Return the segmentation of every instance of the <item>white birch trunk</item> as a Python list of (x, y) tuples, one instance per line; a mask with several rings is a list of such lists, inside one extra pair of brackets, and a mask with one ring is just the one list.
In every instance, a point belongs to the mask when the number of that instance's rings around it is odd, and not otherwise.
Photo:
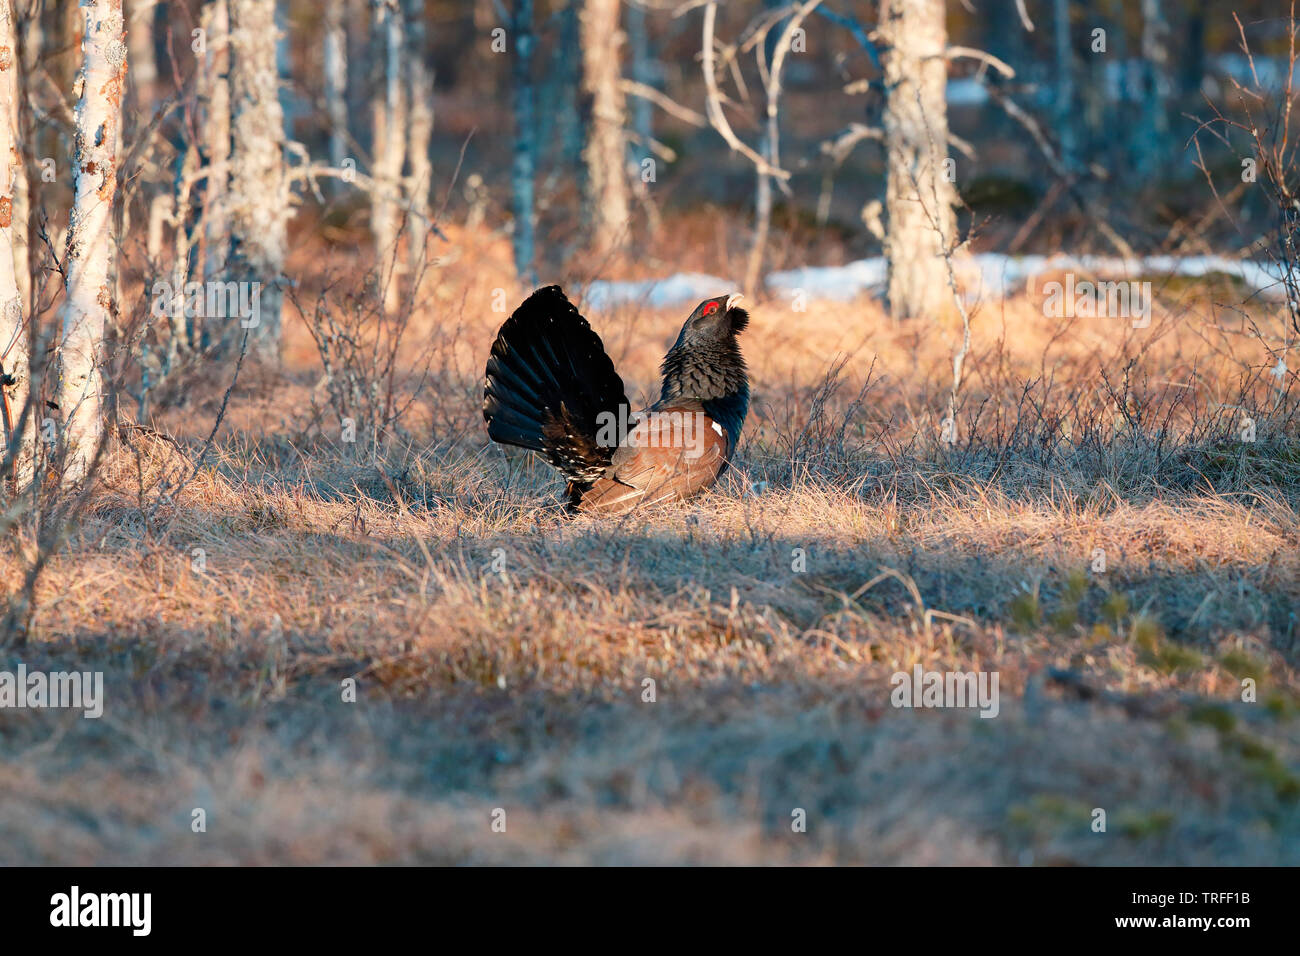
[(0, 465), (13, 455), (13, 469), (0, 474), (0, 491), (8, 486), (12, 477), (18, 489), (30, 481), (34, 430), (33, 410), (27, 409), (30, 375), (24, 314), (26, 310), (20, 269), (26, 266), (25, 243), (20, 248), (19, 239), (25, 231), (26, 219), (14, 217), (19, 210), (15, 202), (20, 180), (24, 180), (18, 106), (20, 62), (17, 53), (17, 32), (12, 0), (0, 0), (0, 393)]
[[(214, 280), (225, 276), (229, 256), (230, 226), (227, 205), (231, 155), (230, 24), (227, 0), (208, 0), (200, 16), (207, 37), (199, 81), (203, 120), (203, 136), (209, 167), (205, 182), (205, 229), (204, 280)], [(185, 269), (183, 262), (178, 268)]]
[[(203, 228), (199, 274), (194, 278), (209, 282), (226, 281), (229, 272), (232, 241), (229, 202), (231, 146), (231, 99), (230, 78), (231, 54), (229, 0), (207, 0), (199, 17), (207, 40), (198, 68), (197, 87), (200, 107), (202, 148), (207, 157), (208, 170), (202, 182)], [(189, 143), (185, 151), (173, 205), (174, 245), (172, 289), (182, 291), (190, 277), (190, 254), (194, 239), (186, 228), (194, 202), (188, 178), (199, 170), (199, 144)], [(243, 333), (215, 317), (171, 314), (171, 333), (165, 366), (170, 370), (180, 353), (195, 347), (205, 350), (216, 343), (228, 352), (237, 348)]]
[(18, 147), (18, 162), (14, 169), (13, 200), (13, 254), (17, 285), (25, 313), (29, 313), (33, 306), (31, 259), (31, 244), (32, 226), (29, 164), (32, 151), (30, 145), (31, 134), (24, 100), (27, 78), (32, 76), (38, 61), (43, 37), (39, 17), (32, 17), (28, 23), (18, 23), (13, 36), (20, 54), (16, 59), (11, 127), (14, 132), (14, 142)]
[(146, 253), (150, 262), (158, 262), (161, 258), (166, 229), (173, 219), (175, 208), (175, 197), (169, 192), (160, 192), (151, 199), (149, 206), (149, 213), (146, 231)]
[(373, 104), (373, 175), (375, 187), (372, 193), (372, 228), (381, 280), (385, 311), (391, 313), (398, 308), (402, 263), (396, 249), (401, 218), (400, 191), (406, 141), (405, 98), (401, 69), (403, 54), (401, 10), (396, 0), (373, 0), (374, 66), (378, 73)]
[(628, 238), (630, 209), (625, 134), (625, 105), (619, 55), (623, 34), (619, 29), (619, 0), (584, 0), (580, 16), (580, 42), (583, 63), (581, 94), (585, 131), (583, 155), (585, 174), (585, 220), (591, 233), (589, 246), (597, 255), (605, 255), (621, 247)]
[(348, 130), (347, 78), (348, 74), (347, 40), (344, 12), (344, 0), (326, 0), (323, 67), (326, 110), (329, 127), (329, 154), (331, 165), (341, 167), (348, 154), (347, 138)]
[[(24, 158), (23, 175), (17, 184), (15, 196), (15, 217), (23, 233), (19, 252), (24, 262), (15, 261), (19, 274), (19, 283), (27, 310), (33, 310), (37, 302), (39, 284), (33, 272), (33, 249), (37, 248), (32, 210), (32, 195), (39, 176), (34, 165), (34, 158), (42, 153), (40, 149), (40, 128), (32, 121), (24, 99), (20, 96), (20, 115), (24, 121), (20, 128), (24, 130)], [(37, 73), (46, 45), (45, 26), (41, 16), (32, 16), (25, 22), (19, 21), (21, 58), (19, 81), (20, 90), (25, 90)], [(54, 248), (61, 248), (56, 242)]]
[(888, 296), (891, 313), (896, 318), (939, 315), (952, 307), (945, 260), (955, 234), (955, 187), (945, 174), (948, 130), (946, 110), (946, 29), (944, 0), (883, 0), (878, 31), (884, 47), (882, 61), (887, 98), (883, 124), (888, 163), (886, 195), (887, 229), (884, 245), (888, 266)]
[(233, 245), (228, 277), (249, 284), (249, 300), (259, 303), (254, 315), (221, 318), (227, 332), (222, 338), (237, 345), (248, 328), (249, 353), (272, 365), (279, 361), (283, 273), (288, 244), (287, 229), (291, 205), (290, 183), (284, 154), (286, 138), (284, 116), (278, 93), (277, 40), (274, 0), (229, 0), (231, 63), (231, 150), (228, 212)]
[(404, 0), (406, 31), (407, 98), (408, 102), (407, 149), (408, 174), (406, 191), (415, 215), (411, 220), (408, 247), (408, 267), (414, 283), (425, 265), (429, 227), (428, 222), (433, 169), (429, 153), (434, 123), (433, 97), (434, 93), (434, 75), (429, 68), (424, 13), (426, 0)]
[(111, 232), (117, 188), (117, 143), (127, 63), (121, 0), (80, 0), (85, 17), (79, 99), (76, 107), (74, 200), (70, 214), (65, 257), (67, 292), (62, 311), (58, 402), (63, 421), (64, 483), (84, 481), (104, 431), (104, 395), (102, 373), (104, 331), (112, 304), (111, 258), (116, 254)]

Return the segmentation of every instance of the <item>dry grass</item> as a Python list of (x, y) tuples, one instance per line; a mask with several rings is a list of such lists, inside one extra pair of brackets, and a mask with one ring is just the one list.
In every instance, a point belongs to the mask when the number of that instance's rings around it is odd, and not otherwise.
[[(1028, 296), (979, 309), (956, 443), (938, 440), (956, 331), (919, 323), (895, 328), (875, 303), (759, 306), (744, 344), (755, 379), (755, 404), (737, 465), (717, 490), (687, 504), (613, 522), (561, 517), (552, 473), (486, 444), (477, 409), (477, 375), (500, 315), (490, 312), (493, 288), (510, 290), (499, 249), (473, 249), (482, 267), (436, 275), (417, 319), (418, 341), (436, 343), (431, 382), (378, 453), (338, 443), (337, 418), (310, 410), (324, 401), (309, 335), (290, 319), (284, 376), (252, 371), (241, 383), (211, 461), (175, 501), (158, 503), (157, 476), (184, 468), (210, 427), (225, 384), (196, 382), (188, 404), (156, 420), (182, 447), (142, 433), (115, 452), (87, 517), (40, 581), (30, 643), (4, 653), (34, 669), (103, 669), (107, 714), (98, 722), (55, 711), (0, 711), (0, 862), (1125, 863), (1296, 863), (1299, 843), (1300, 477), (1293, 372), (1278, 382), (1260, 340), (1280, 340), (1280, 317), (1255, 304), (1244, 318), (1190, 290), (1164, 294), (1150, 330), (1112, 319), (1050, 321)], [(890, 707), (889, 675), (919, 663), (932, 670), (997, 670), (1003, 695), (999, 717)], [(624, 310), (592, 317), (635, 396), (648, 395), (680, 311)], [(11, 596), (34, 546), (34, 529), (20, 524), (0, 552), (0, 578)], [(1235, 439), (1239, 417), (1256, 418), (1256, 443)], [(1241, 678), (1258, 680), (1258, 703), (1241, 703)], [(207, 833), (190, 832), (192, 808), (207, 810)], [(1108, 811), (1107, 833), (1089, 829), (1095, 807)], [(341, 701), (343, 679), (357, 679), (358, 702)], [(807, 810), (807, 833), (791, 832), (793, 809)], [(491, 830), (493, 808), (507, 811), (506, 833)], [(644, 679), (656, 681), (656, 702), (642, 702)]]

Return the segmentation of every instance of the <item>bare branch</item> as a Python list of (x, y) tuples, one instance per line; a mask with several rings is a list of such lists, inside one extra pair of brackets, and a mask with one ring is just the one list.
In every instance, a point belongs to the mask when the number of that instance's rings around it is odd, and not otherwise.
[(972, 144), (964, 139), (949, 131), (947, 135), (947, 140), (948, 144), (954, 147), (967, 158), (972, 160), (976, 160), (977, 156), (976, 152)]
[(1016, 8), (1023, 26), (1028, 32), (1033, 32), (1035, 28), (1027, 12), (1024, 0), (1016, 0)]
[(652, 137), (647, 140), (642, 138), (635, 130), (627, 129), (624, 134), (630, 141), (642, 146), (655, 155), (667, 162), (672, 163), (677, 161), (677, 153), (671, 147)]
[[(756, 58), (765, 79), (766, 117), (767, 123), (763, 141), (763, 150), (769, 162), (778, 163), (780, 154), (779, 131), (779, 100), (781, 92), (781, 75), (785, 59), (793, 44), (793, 38), (810, 12), (820, 4), (822, 0), (809, 0), (801, 4), (796, 4), (777, 42), (770, 70), (765, 62), (764, 51), (766, 34), (771, 25), (764, 26), (760, 41), (755, 42)], [(771, 211), (770, 178), (760, 170), (756, 203), (756, 228), (746, 270), (745, 290), (750, 291), (757, 289), (770, 225)], [(777, 182), (787, 196), (791, 193), (786, 182)]]
[(653, 103), (671, 115), (693, 126), (703, 127), (709, 124), (705, 115), (678, 103), (660, 91), (646, 84), (629, 79), (623, 79), (620, 85), (626, 94), (635, 96)]
[(760, 173), (785, 181), (791, 177), (789, 172), (769, 164), (761, 155), (740, 140), (731, 128), (720, 103), (715, 73), (714, 32), (716, 17), (716, 0), (706, 2), (702, 35), (702, 68), (706, 89), (706, 110), (710, 123), (734, 151), (740, 153), (752, 162)]
[(961, 58), (975, 59), (994, 68), (1008, 78), (1012, 78), (1016, 75), (1014, 69), (1002, 60), (995, 56), (979, 49), (962, 46), (949, 46), (944, 55), (949, 61)]
[(833, 139), (826, 140), (820, 144), (821, 153), (831, 156), (837, 165), (842, 164), (858, 143), (868, 139), (882, 142), (884, 134), (882, 129), (878, 127), (871, 127), (858, 123), (854, 123)]
[(879, 51), (866, 29), (853, 17), (835, 12), (823, 6), (816, 11), (820, 16), (848, 29), (858, 43), (867, 54), (873, 65), (878, 71), (881, 67)]

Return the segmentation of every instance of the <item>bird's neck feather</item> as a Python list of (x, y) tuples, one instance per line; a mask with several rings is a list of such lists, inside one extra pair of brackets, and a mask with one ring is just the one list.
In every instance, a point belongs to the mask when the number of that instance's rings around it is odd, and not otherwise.
[(666, 356), (661, 369), (663, 377), (661, 401), (678, 398), (706, 401), (724, 398), (747, 390), (747, 370), (737, 342), (732, 339), (726, 342), (703, 345), (678, 342)]

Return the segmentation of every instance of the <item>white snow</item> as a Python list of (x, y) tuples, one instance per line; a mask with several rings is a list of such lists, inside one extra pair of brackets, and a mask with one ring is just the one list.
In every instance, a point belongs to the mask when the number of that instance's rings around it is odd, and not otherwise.
[[(1021, 291), (1029, 279), (1048, 272), (1071, 272), (1111, 280), (1140, 278), (1154, 282), (1157, 292), (1161, 276), (1202, 276), (1215, 272), (1240, 277), (1248, 287), (1271, 297), (1284, 295), (1279, 264), (1239, 260), (1218, 256), (1151, 256), (1130, 260), (1112, 256), (1029, 255), (1019, 256), (985, 253), (958, 259), (954, 264), (958, 284), (971, 301), (1003, 298)], [(866, 295), (882, 294), (886, 281), (886, 264), (883, 257), (873, 257), (838, 266), (808, 267), (771, 273), (764, 282), (772, 295), (844, 302)], [(595, 281), (586, 288), (586, 304), (596, 312), (627, 303), (661, 307), (695, 303), (738, 288), (734, 281), (698, 273), (682, 273), (664, 278), (638, 281)]]
[(1239, 277), (1252, 289), (1261, 292), (1281, 295), (1281, 267), (1273, 263), (1238, 260), (1220, 256), (1147, 256), (1129, 260), (1116, 256), (1029, 255), (1016, 257), (987, 253), (970, 257), (969, 263), (957, 268), (959, 284), (965, 288), (968, 297), (978, 298), (982, 295), (1000, 298), (1017, 291), (1030, 279), (1045, 272), (1074, 272), (1106, 279), (1151, 280), (1158, 288), (1159, 278), (1175, 276), (1195, 277), (1218, 273)]
[(696, 302), (737, 290), (738, 284), (729, 280), (699, 273), (680, 273), (666, 278), (637, 281), (594, 281), (585, 288), (585, 303), (594, 310), (602, 310), (626, 304), (637, 304), (653, 307), (671, 306), (685, 302)]
[(801, 291), (809, 298), (839, 301), (850, 301), (862, 295), (883, 287), (886, 280), (886, 266), (883, 256), (855, 261), (843, 266), (827, 267), (807, 267), (794, 270), (771, 273), (766, 280), (767, 289), (776, 294), (794, 295)]
[(946, 91), (946, 99), (949, 107), (962, 106), (976, 106), (988, 103), (989, 97), (985, 84), (981, 81), (972, 77), (962, 77), (948, 80)]

